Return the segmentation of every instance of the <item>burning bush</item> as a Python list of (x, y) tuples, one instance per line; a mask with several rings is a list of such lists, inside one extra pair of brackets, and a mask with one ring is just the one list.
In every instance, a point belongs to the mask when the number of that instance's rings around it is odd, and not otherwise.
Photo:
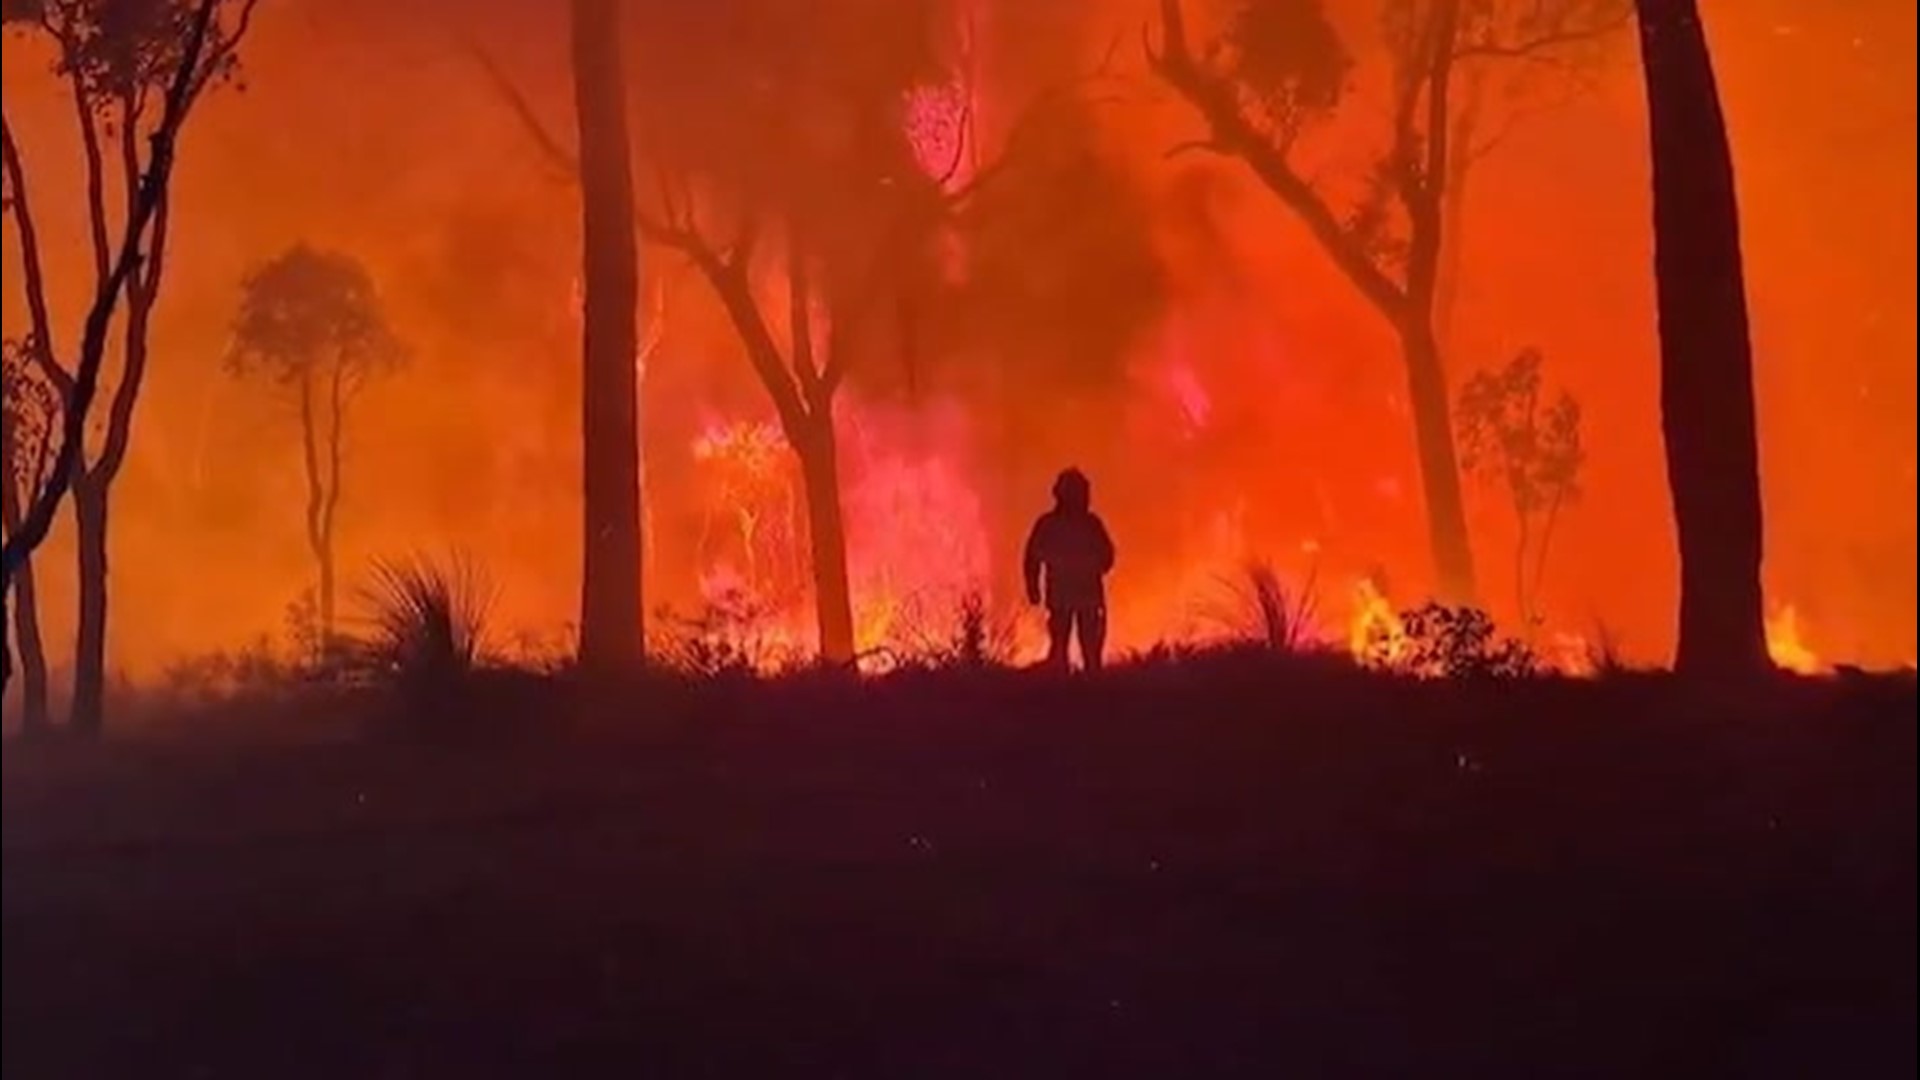
[(712, 590), (699, 608), (690, 614), (664, 610), (658, 613), (653, 653), (669, 669), (697, 678), (762, 675), (792, 664), (800, 654), (791, 639), (777, 628), (778, 609), (743, 587), (722, 587)]
[(1478, 679), (1506, 679), (1525, 678), (1538, 674), (1542, 668), (1536, 654), (1522, 642), (1501, 636), (1490, 617), (1479, 609), (1430, 603), (1399, 616), (1405, 639), (1405, 649), (1400, 668), (1415, 676)]
[(978, 669), (1009, 666), (1013, 661), (1016, 649), (1016, 626), (1012, 619), (994, 612), (984, 594), (976, 591), (965, 594), (943, 621), (930, 629), (917, 620), (908, 619), (896, 624), (898, 642), (884, 651), (899, 652), (899, 656), (890, 656), (893, 666)]

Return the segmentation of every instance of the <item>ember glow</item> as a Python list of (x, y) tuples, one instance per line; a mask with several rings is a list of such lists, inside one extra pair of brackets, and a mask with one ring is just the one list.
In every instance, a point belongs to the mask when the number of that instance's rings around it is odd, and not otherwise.
[[(1392, 335), (1287, 209), (1233, 160), (1172, 150), (1205, 134), (1192, 112), (1156, 90), (1135, 54), (1143, 6), (1119, 0), (974, 0), (952, 48), (972, 71), (921, 80), (893, 101), (915, 165), (956, 191), (975, 180), (1034, 97), (1112, 62), (1119, 70), (1057, 139), (1062, 160), (1023, 166), (931, 242), (945, 252), (937, 296), (878, 333), (833, 404), (858, 647), (875, 651), (950, 625), (977, 595), (1031, 657), (1039, 635), (1017, 581), (1020, 546), (1058, 468), (1084, 467), (1120, 551), (1111, 597), (1116, 649), (1220, 636), (1221, 585), (1264, 560), (1295, 588), (1314, 582), (1318, 637), (1388, 666), (1404, 652), (1399, 616), (1434, 590), (1403, 372)], [(490, 566), (511, 628), (550, 634), (576, 616), (578, 529), (578, 200), (446, 26), (465, 19), (552, 130), (569, 134), (563, 22), (544, 6), (500, 0), (337, 1), (264, 7), (247, 55), (247, 92), (211, 98), (182, 149), (171, 260), (136, 442), (115, 507), (113, 664), (139, 678), (186, 654), (236, 646), (278, 629), (309, 576), (298, 521), (298, 452), (278, 414), (208, 403), (239, 280), (250, 264), (302, 237), (365, 260), (418, 362), (366, 394), (348, 450), (362, 479), (342, 504), (341, 566), (386, 553), (456, 545)], [(1718, 0), (1707, 5), (1741, 172), (1760, 385), (1774, 658), (1793, 670), (1908, 662), (1915, 652), (1913, 17), (1911, 3)], [(1629, 49), (1585, 76), (1591, 91), (1544, 93), (1476, 166), (1458, 229), (1460, 287), (1450, 316), (1448, 374), (1455, 383), (1535, 346), (1552, 382), (1579, 397), (1587, 426), (1584, 498), (1560, 517), (1530, 639), (1562, 670), (1579, 670), (1602, 628), (1635, 662), (1664, 663), (1672, 644), (1676, 568), (1659, 438), (1643, 108)], [(800, 652), (814, 637), (807, 508), (798, 463), (727, 313), (681, 255), (647, 249), (643, 349), (648, 611), (740, 604)], [(6, 41), (8, 119), (29, 151), (61, 326), (74, 327), (86, 296), (83, 219), (64, 97), (32, 42)], [(1468, 481), (1468, 511), (1484, 607), (1515, 634), (1512, 517), (1499, 492)], [(63, 527), (41, 560), (55, 663), (71, 634), (72, 545)], [(1371, 120), (1316, 135), (1315, 169), (1338, 178)], [(753, 271), (756, 296), (780, 297), (785, 273), (770, 259)], [(1355, 79), (1378, 80), (1377, 43), (1361, 36)], [(1375, 24), (1366, 3), (1330, 4), (1361, 35)], [(26, 325), (12, 289), (3, 308), (9, 338)], [(671, 101), (716, 131), (738, 121)]]
[(1357, 660), (1369, 666), (1391, 669), (1404, 663), (1407, 658), (1408, 643), (1403, 622), (1394, 608), (1371, 580), (1363, 579), (1354, 586), (1348, 638), (1350, 651)]
[(1819, 657), (1809, 648), (1804, 639), (1797, 609), (1792, 604), (1783, 604), (1767, 619), (1766, 628), (1768, 649), (1773, 661), (1785, 670), (1808, 675), (1819, 673), (1824, 667)]

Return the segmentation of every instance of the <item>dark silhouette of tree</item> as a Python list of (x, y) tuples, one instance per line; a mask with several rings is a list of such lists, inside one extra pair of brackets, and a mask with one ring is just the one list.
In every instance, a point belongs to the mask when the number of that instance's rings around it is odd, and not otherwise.
[[(984, 164), (964, 183), (953, 183), (965, 155), (973, 154), (971, 117), (961, 116), (951, 158), (928, 172), (915, 155), (906, 111), (913, 90), (943, 83), (952, 73), (937, 49), (945, 7), (936, 0), (843, 0), (807, 7), (776, 0), (723, 0), (710, 5), (648, 7), (635, 32), (645, 47), (637, 77), (643, 200), (636, 227), (650, 243), (685, 257), (719, 300), (801, 466), (820, 649), (828, 661), (847, 663), (854, 654), (854, 628), (833, 405), (857, 358), (891, 328), (891, 345), (904, 346), (901, 292), (924, 280), (929, 236), (997, 172), (998, 160)], [(577, 176), (582, 162), (546, 127), (512, 80), (482, 53), (489, 77), (552, 164)], [(1031, 125), (1016, 122), (1005, 144), (1031, 136)]]
[(1550, 401), (1545, 400), (1541, 374), (1543, 356), (1536, 348), (1521, 349), (1503, 368), (1475, 373), (1461, 388), (1457, 410), (1462, 466), (1504, 489), (1515, 517), (1517, 529), (1512, 570), (1516, 609), (1529, 641), (1542, 619), (1537, 601), (1561, 509), (1580, 496), (1579, 477), (1585, 458), (1581, 437), (1581, 412), (1578, 402), (1564, 390)]
[[(988, 153), (973, 122), (968, 42), (944, 36), (957, 20), (941, 0), (846, 0), (803, 6), (771, 0), (729, 0), (668, 20), (683, 37), (669, 46), (664, 25), (645, 68), (660, 90), (644, 117), (644, 154), (652, 166), (641, 232), (650, 242), (684, 254), (721, 301), (800, 465), (808, 512), (809, 540), (821, 655), (831, 663), (852, 661), (855, 647), (834, 411), (838, 394), (854, 374), (874, 375), (876, 354), (894, 356), (912, 381), (923, 305), (931, 295), (940, 237), (1071, 111), (1088, 76), (1036, 92)], [(672, 107), (696, 97), (706, 109)]]
[[(62, 402), (61, 440), (47, 483), (24, 508), (20, 529), (7, 537), (3, 562), (6, 586), (46, 535), (62, 498), (74, 495), (80, 591), (71, 723), (81, 735), (97, 734), (103, 722), (107, 604), (107, 529), (111, 486), (125, 460), (147, 361), (147, 335), (165, 267), (171, 171), (180, 130), (207, 88), (232, 79), (257, 0), (23, 0), (4, 9), (6, 24), (47, 37), (55, 49), (54, 71), (68, 86), (84, 158), (85, 196), (95, 289), (72, 367), (58, 360), (23, 155), (10, 122), (1, 115), (8, 213), (20, 234), (21, 272), (37, 359)], [(86, 433), (121, 298), (126, 300), (119, 371), (98, 447), (89, 453)]]
[[(58, 394), (31, 353), (38, 345), (30, 339), (5, 341), (0, 377), (5, 399), (0, 402), (0, 516), (9, 537), (17, 535), (23, 524), (24, 506), (42, 490), (54, 460), (56, 430), (61, 420)], [(22, 562), (12, 580), (18, 603), (13, 612), (12, 631), (19, 641), (22, 681), (22, 732), (28, 737), (42, 735), (48, 730), (48, 666), (39, 622), (37, 583), (31, 558)]]
[(1591, 42), (1622, 23), (1620, 0), (1382, 0), (1382, 27), (1391, 62), (1390, 135), (1351, 194), (1308, 176), (1299, 165), (1296, 150), (1339, 112), (1349, 97), (1350, 54), (1319, 0), (1238, 0), (1217, 40), (1190, 41), (1181, 0), (1160, 0), (1161, 43), (1148, 57), (1157, 74), (1203, 116), (1208, 137), (1176, 147), (1238, 158), (1300, 219), (1332, 262), (1397, 333), (1406, 370), (1435, 570), (1440, 595), (1465, 603), (1475, 593), (1475, 577), (1450, 416), (1450, 392), (1435, 319), (1441, 292), (1448, 186), (1477, 147), (1456, 145), (1463, 118), (1454, 96), (1457, 82), (1489, 63), (1536, 59)]
[[(940, 0), (845, 0), (802, 6), (780, 0), (717, 0), (713, 4), (649, 6), (636, 26), (641, 174), (637, 230), (649, 243), (684, 256), (718, 298), (798, 460), (807, 503), (809, 544), (821, 654), (832, 663), (852, 661), (855, 645), (834, 407), (839, 392), (863, 355), (884, 347), (912, 359), (911, 294), (928, 280), (933, 236), (998, 175), (1014, 148), (1039, 138), (1040, 119), (1071, 100), (1078, 81), (1042, 92), (1009, 128), (998, 156), (983, 162), (966, 106), (950, 118), (948, 157), (928, 162), (917, 155), (910, 106), (916, 92), (950, 85), (958, 70), (939, 33), (951, 14)], [(490, 79), (553, 166), (578, 175), (581, 162), (547, 126), (511, 79), (481, 51)]]
[(571, 0), (571, 43), (582, 209), (584, 307), (582, 401), (583, 477), (583, 548), (579, 660), (590, 671), (616, 670), (643, 662), (644, 651), (637, 313), (639, 278), (630, 141), (626, 111), (627, 82), (623, 53), (621, 0)]
[[(829, 663), (851, 662), (855, 641), (834, 407), (848, 373), (889, 307), (884, 302), (896, 275), (904, 276), (927, 223), (937, 216), (941, 192), (916, 163), (907, 132), (905, 105), (909, 91), (946, 75), (929, 46), (941, 4), (844, 0), (802, 8), (765, 0), (726, 0), (695, 12), (683, 8), (655, 17), (642, 83), (650, 210), (640, 220), (648, 241), (683, 254), (718, 298), (798, 460), (805, 497), (819, 649)], [(699, 108), (674, 110), (697, 96)]]
[(1772, 669), (1766, 643), (1762, 581), (1763, 523), (1752, 363), (1736, 192), (1729, 143), (1704, 29), (1694, 0), (1636, 0), (1650, 120), (1663, 429), (1681, 564), (1681, 588), (1676, 669), (1683, 674), (1717, 678), (1746, 677)]
[(252, 271), (245, 280), (226, 361), (230, 373), (243, 378), (263, 378), (292, 401), (299, 421), (306, 491), (304, 515), (305, 536), (317, 568), (318, 648), (324, 653), (331, 650), (336, 628), (335, 534), (342, 492), (346, 427), (351, 404), (368, 380), (401, 364), (406, 353), (390, 329), (373, 281), (363, 265), (350, 256), (297, 245)]

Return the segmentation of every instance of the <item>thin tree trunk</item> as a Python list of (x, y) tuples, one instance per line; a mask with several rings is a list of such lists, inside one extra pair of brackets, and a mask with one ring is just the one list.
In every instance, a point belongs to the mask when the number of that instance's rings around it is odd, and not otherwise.
[(72, 694), (69, 725), (75, 736), (97, 737), (104, 728), (108, 602), (108, 529), (110, 498), (105, 480), (91, 476), (76, 480), (71, 491), (75, 514), (78, 580), (78, 606)]
[(335, 551), (334, 542), (336, 521), (342, 490), (346, 363), (344, 358), (337, 358), (330, 377), (328, 429), (328, 472), (320, 514), (319, 541), (316, 552), (319, 560), (319, 613), (321, 636), (320, 646), (323, 657), (332, 655), (336, 621)]
[(36, 580), (31, 559), (14, 576), (15, 604), (12, 614), (14, 635), (18, 642), (22, 698), (22, 731), (28, 735), (46, 734), (50, 726), (49, 699), (49, 670), (38, 616)]
[[(0, 638), (18, 638), (22, 699), (21, 723), (23, 735), (36, 736), (47, 733), (49, 723), (48, 700), (48, 668), (38, 619), (36, 583), (33, 562), (30, 558), (22, 562), (13, 579), (13, 589), (17, 596), (9, 598), (4, 608), (0, 608)], [(23, 486), (14, 475), (0, 477), (0, 512), (9, 536), (17, 532), (22, 520)], [(10, 640), (6, 646), (6, 662), (9, 681), (12, 667), (12, 648)], [(13, 448), (8, 448), (7, 461), (13, 463)]]
[(637, 355), (638, 254), (636, 242), (619, 0), (572, 0), (572, 46), (583, 207), (584, 282), (583, 399), (584, 517), (580, 660), (587, 669), (605, 671), (632, 666), (644, 660)]
[(1662, 423), (1681, 563), (1680, 602), (1676, 669), (1683, 674), (1717, 678), (1744, 678), (1771, 669), (1766, 645), (1762, 580), (1763, 520), (1751, 351), (1733, 166), (1708, 45), (1694, 0), (1636, 0), (1650, 120), (1660, 344)]
[(820, 654), (827, 663), (850, 664), (856, 655), (844, 517), (839, 482), (836, 438), (829, 409), (810, 419), (805, 429), (795, 433), (794, 445), (801, 462), (806, 499)]
[(330, 615), (326, 581), (327, 571), (322, 519), (325, 505), (325, 494), (322, 477), (317, 413), (314, 399), (313, 374), (310, 368), (301, 371), (298, 401), (302, 443), (302, 459), (306, 490), (304, 513), (304, 528), (307, 545), (321, 580), (316, 584), (316, 639), (313, 645), (313, 660), (320, 660), (326, 655)]
[(1530, 639), (1533, 625), (1532, 610), (1526, 572), (1529, 537), (1528, 515), (1522, 512), (1517, 514), (1517, 536), (1513, 560), (1514, 588), (1517, 611), (1525, 636)]
[(316, 553), (318, 568), (318, 618), (319, 638), (316, 644), (319, 658), (324, 661), (334, 656), (336, 612), (335, 604), (336, 588), (336, 576), (334, 555), (329, 535)]
[(1561, 508), (1564, 502), (1564, 494), (1557, 493), (1550, 504), (1536, 542), (1534, 568), (1528, 592), (1536, 604), (1543, 589), (1544, 577), (1548, 562), (1551, 542)]

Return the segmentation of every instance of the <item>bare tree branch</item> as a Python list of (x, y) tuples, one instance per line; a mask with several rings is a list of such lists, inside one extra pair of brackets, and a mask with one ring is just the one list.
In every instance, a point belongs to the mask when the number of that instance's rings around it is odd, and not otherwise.
[(1398, 315), (1408, 301), (1403, 287), (1387, 275), (1356, 237), (1347, 230), (1318, 191), (1294, 170), (1283, 153), (1264, 137), (1244, 114), (1231, 88), (1216, 74), (1208, 70), (1192, 52), (1187, 40), (1180, 0), (1161, 0), (1162, 48), (1156, 52), (1147, 41), (1147, 59), (1154, 71), (1202, 114), (1212, 132), (1207, 141), (1224, 153), (1239, 158), (1298, 216), (1341, 271), (1371, 303), (1383, 311)]
[(73, 391), (65, 405), (61, 445), (46, 486), (35, 495), (23, 517), (20, 529), (9, 535), (0, 551), (0, 588), (10, 586), (14, 575), (46, 536), (59, 505), (74, 481), (84, 446), (86, 419), (97, 391), (112, 317), (122, 294), (139, 265), (141, 244), (171, 176), (175, 144), (186, 118), (190, 91), (220, 0), (202, 0), (190, 27), (181, 65), (169, 87), (134, 211), (125, 225), (117, 258), (98, 286), (84, 326)]
[(567, 147), (539, 115), (518, 85), (495, 59), (478, 41), (462, 33), (458, 38), (464, 50), (478, 63), (492, 88), (520, 122), (525, 132), (540, 151), (549, 168), (560, 177), (577, 183), (580, 169), (578, 155)]
[(72, 396), (73, 382), (71, 375), (55, 360), (56, 348), (46, 295), (44, 267), (41, 258), (36, 221), (32, 214), (24, 166), (4, 107), (0, 105), (0, 134), (6, 182), (12, 194), (9, 207), (15, 223), (22, 254), (24, 286), (33, 340), (29, 351), (29, 361), (48, 378), (60, 396), (64, 408)]
[(948, 211), (957, 210), (990, 186), (1010, 167), (1030, 141), (1038, 137), (1045, 122), (1053, 118), (1058, 109), (1071, 104), (1111, 102), (1117, 98), (1091, 99), (1081, 96), (1084, 89), (1113, 78), (1107, 68), (1108, 60), (1103, 60), (1100, 68), (1056, 83), (1040, 91), (1028, 101), (1014, 121), (993, 160), (976, 169), (966, 184), (950, 190), (941, 184)]

